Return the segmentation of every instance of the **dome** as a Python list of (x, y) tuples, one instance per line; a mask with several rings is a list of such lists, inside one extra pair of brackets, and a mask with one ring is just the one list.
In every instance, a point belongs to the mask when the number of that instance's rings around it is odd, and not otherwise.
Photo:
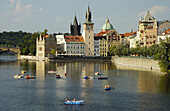
[(112, 23), (111, 25), (108, 18), (107, 17), (106, 22), (103, 26), (102, 29), (103, 31), (112, 30), (113, 28)]

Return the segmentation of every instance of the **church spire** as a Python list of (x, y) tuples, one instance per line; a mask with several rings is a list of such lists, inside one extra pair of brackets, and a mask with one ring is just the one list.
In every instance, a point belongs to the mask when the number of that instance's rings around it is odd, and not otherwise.
[(76, 13), (75, 16), (73, 24), (74, 26), (78, 26), (77, 18), (76, 17)]
[(80, 23), (79, 25), (78, 23), (76, 15), (76, 12), (75, 15), (73, 23), (73, 26), (72, 24), (70, 25), (71, 35), (76, 36), (77, 35), (81, 35), (80, 31), (81, 27)]
[(86, 14), (86, 19), (85, 23), (92, 23), (91, 19), (92, 17), (89, 5), (88, 4), (88, 8)]

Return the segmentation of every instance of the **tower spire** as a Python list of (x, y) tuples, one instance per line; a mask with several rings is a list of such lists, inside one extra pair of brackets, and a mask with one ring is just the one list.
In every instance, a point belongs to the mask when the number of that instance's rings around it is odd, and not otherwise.
[(86, 14), (86, 22), (84, 23), (91, 23), (92, 22), (91, 19), (92, 15), (91, 17), (91, 13), (90, 8), (88, 3), (88, 8)]
[(76, 11), (75, 14), (73, 25), (75, 26), (79, 26), (78, 25), (76, 14)]

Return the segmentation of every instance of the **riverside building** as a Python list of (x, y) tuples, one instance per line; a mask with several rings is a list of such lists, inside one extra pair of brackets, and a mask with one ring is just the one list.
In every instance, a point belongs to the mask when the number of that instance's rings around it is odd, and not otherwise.
[(157, 43), (157, 22), (155, 18), (151, 16), (150, 12), (148, 10), (146, 14), (143, 19), (142, 17), (139, 22), (140, 39), (140, 43), (141, 47), (146, 47), (144, 46), (148, 47), (152, 46), (152, 45)]
[(57, 42), (56, 38), (52, 35), (41, 35), (41, 33), (39, 37), (37, 37), (36, 44), (36, 56), (37, 56), (39, 60), (43, 60), (50, 55), (52, 50), (55, 50), (56, 52), (56, 56), (57, 54)]
[(94, 56), (94, 24), (91, 19), (92, 17), (91, 10), (90, 12), (90, 8), (89, 5), (86, 13), (86, 20), (84, 24), (83, 25), (83, 31), (82, 35), (84, 39), (85, 46), (85, 50), (84, 48), (85, 52), (85, 56)]
[[(101, 32), (96, 34), (94, 38), (95, 40), (94, 44), (95, 43), (94, 47), (95, 45), (95, 55), (100, 55), (98, 56), (105, 57), (110, 56), (109, 54), (110, 48), (114, 45), (121, 45), (122, 43), (122, 39), (120, 34), (114, 29), (112, 24), (110, 23), (108, 18), (107, 17), (106, 22), (103, 26)], [(99, 51), (99, 52), (96, 51), (100, 50)]]

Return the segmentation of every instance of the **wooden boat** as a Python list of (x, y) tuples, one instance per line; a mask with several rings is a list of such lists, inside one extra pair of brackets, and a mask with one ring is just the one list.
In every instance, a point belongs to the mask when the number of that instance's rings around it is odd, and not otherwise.
[(105, 87), (105, 90), (111, 90), (111, 87)]
[(29, 75), (27, 75), (26, 74), (25, 79), (35, 79), (35, 76)]
[(108, 77), (98, 77), (98, 80), (108, 79)]
[(99, 72), (95, 72), (95, 75), (100, 75), (100, 73)]
[(57, 73), (56, 78), (60, 78), (62, 77), (58, 74)]
[(14, 76), (15, 79), (19, 79), (24, 78), (24, 75), (22, 74), (18, 74)]
[(28, 71), (25, 70), (22, 70), (21, 73), (24, 74)]
[(80, 101), (65, 101), (65, 104), (71, 104), (69, 105), (78, 104), (82, 104), (86, 101), (78, 100)]
[(93, 77), (91, 76), (84, 76), (83, 79), (93, 79)]

